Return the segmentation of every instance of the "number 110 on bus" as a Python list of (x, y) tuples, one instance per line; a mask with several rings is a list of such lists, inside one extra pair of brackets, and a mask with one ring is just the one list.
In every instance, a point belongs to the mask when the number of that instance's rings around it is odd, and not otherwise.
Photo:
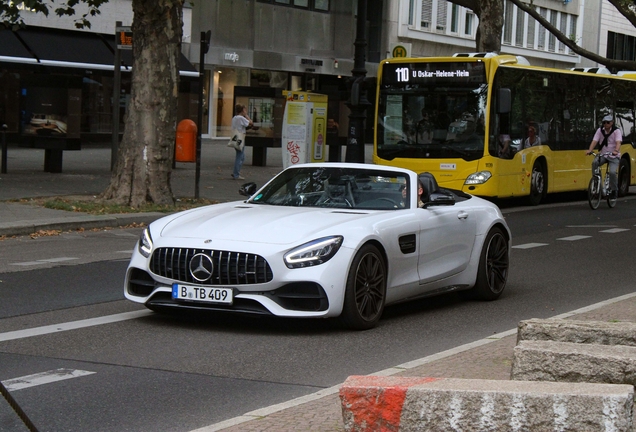
[(398, 68), (396, 69), (396, 73), (397, 77), (396, 78), (398, 82), (408, 82), (409, 80), (409, 69), (406, 67), (401, 67), (403, 68)]

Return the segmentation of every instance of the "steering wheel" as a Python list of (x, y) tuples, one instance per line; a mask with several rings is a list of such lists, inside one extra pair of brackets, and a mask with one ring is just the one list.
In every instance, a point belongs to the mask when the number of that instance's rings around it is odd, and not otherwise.
[(399, 204), (392, 200), (392, 199), (384, 197), (377, 198), (378, 201), (386, 201), (390, 203), (395, 207), (399, 207)]

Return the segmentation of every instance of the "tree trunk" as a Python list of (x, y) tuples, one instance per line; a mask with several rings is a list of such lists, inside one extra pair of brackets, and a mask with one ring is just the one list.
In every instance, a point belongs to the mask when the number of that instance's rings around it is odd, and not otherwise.
[(476, 37), (476, 47), (478, 52), (500, 52), (503, 27), (504, 23), (504, 5), (503, 0), (479, 0), (475, 2), (476, 9), (473, 9), (479, 20)]
[(182, 14), (183, 0), (132, 0), (134, 17), (132, 26), (133, 38), (133, 60), (131, 98), (125, 121), (125, 129), (110, 184), (100, 198), (111, 202), (138, 207), (148, 202), (164, 205), (174, 205), (174, 199), (170, 185), (176, 125), (179, 78), (178, 63), (182, 33)]

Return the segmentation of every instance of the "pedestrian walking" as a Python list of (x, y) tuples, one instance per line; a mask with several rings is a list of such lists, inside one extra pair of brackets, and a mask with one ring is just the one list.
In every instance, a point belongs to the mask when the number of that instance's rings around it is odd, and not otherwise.
[[(235, 107), (235, 115), (232, 119), (231, 123), (233, 135), (237, 132), (245, 136), (246, 131), (253, 126), (253, 121), (248, 117), (246, 105), (238, 104)], [(245, 179), (240, 174), (245, 157), (245, 146), (243, 145), (241, 150), (235, 149), (236, 153), (234, 167), (232, 175), (232, 179)]]

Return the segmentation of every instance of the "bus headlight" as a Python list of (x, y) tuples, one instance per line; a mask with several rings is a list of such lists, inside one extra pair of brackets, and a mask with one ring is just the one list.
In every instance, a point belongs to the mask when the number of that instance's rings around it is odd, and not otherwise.
[(479, 171), (481, 172), (474, 173), (468, 176), (465, 181), (465, 185), (474, 185), (483, 184), (490, 179), (492, 175), (491, 172), (487, 171)]

